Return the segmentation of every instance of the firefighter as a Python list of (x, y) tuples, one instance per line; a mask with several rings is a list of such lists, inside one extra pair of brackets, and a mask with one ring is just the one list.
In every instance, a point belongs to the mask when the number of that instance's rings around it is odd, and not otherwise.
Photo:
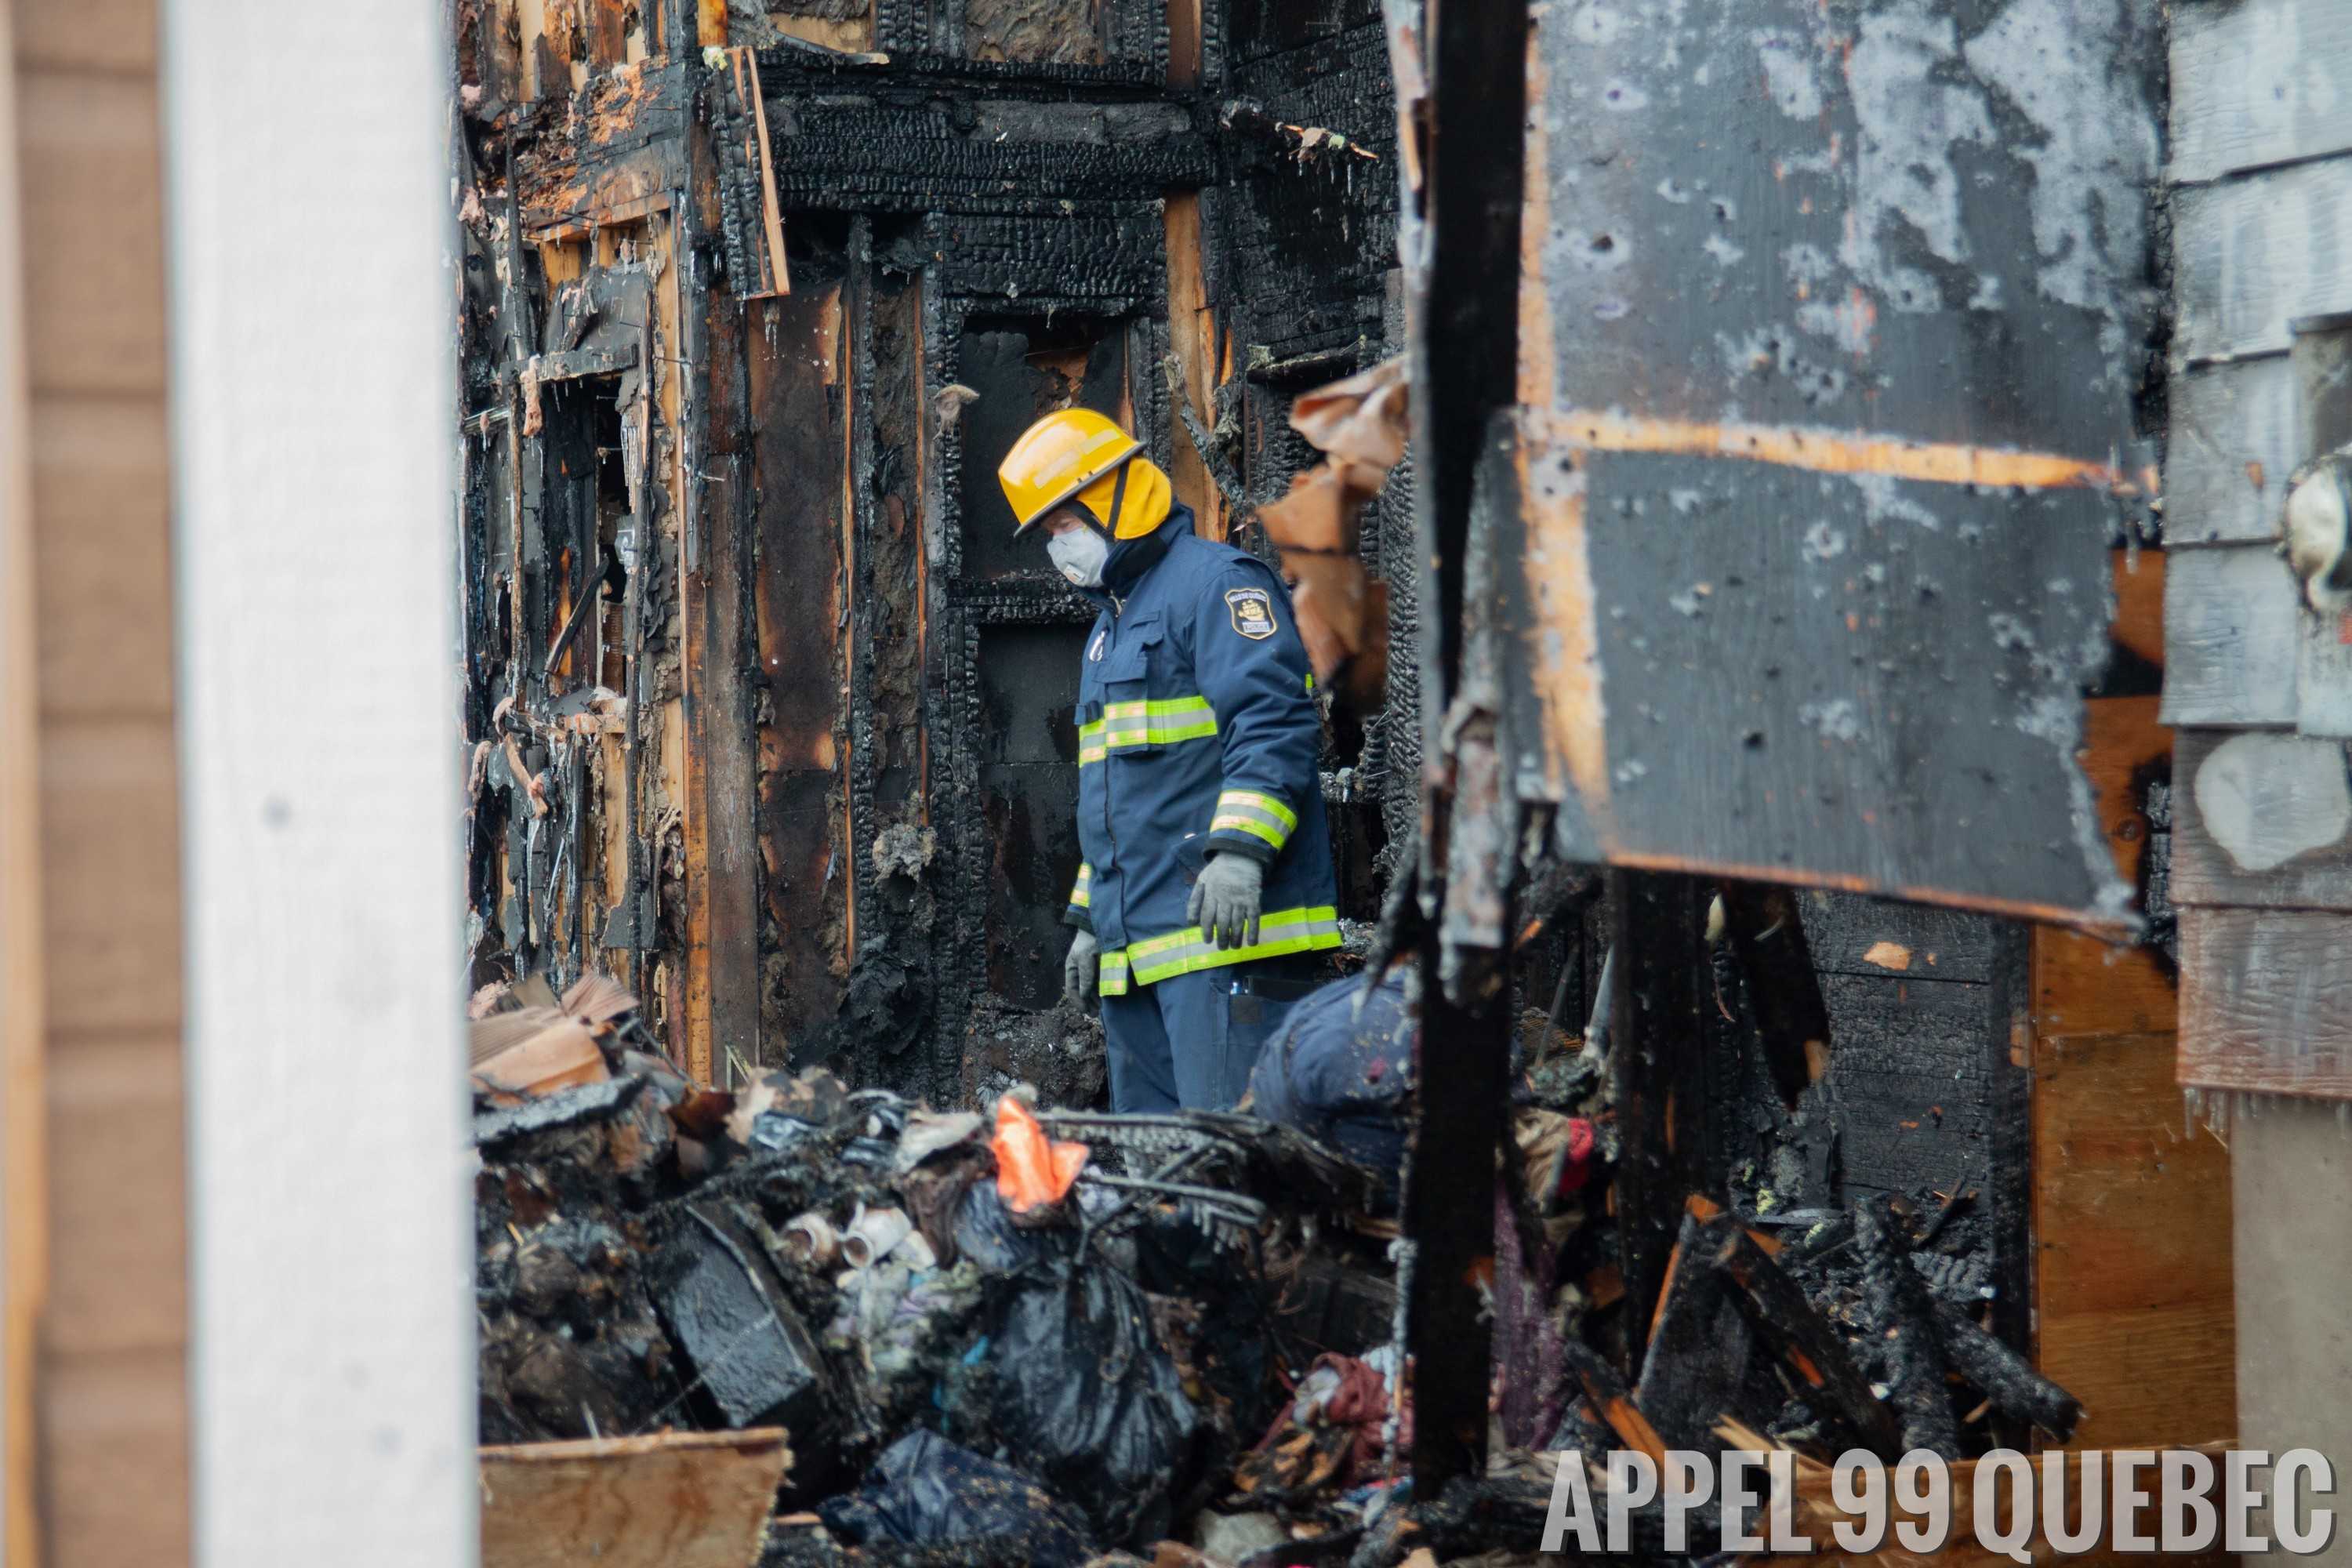
[(1280, 576), (1244, 552), (1197, 536), (1190, 509), (1172, 503), (1169, 479), (1129, 433), (1097, 412), (1068, 408), (1038, 420), (1015, 442), (998, 472), (1020, 531), (1042, 534), (1054, 566), (1099, 610), (1086, 640), (1080, 673), (1078, 836), (1083, 857), (1066, 914), (1076, 933), (1065, 963), (1066, 989), (1081, 1002), (1098, 1001), (1108, 1045), (1114, 1110), (1228, 1109), (1243, 1095), (1260, 1047), (1291, 1003), (1312, 988), (1313, 952), (1339, 945), (1335, 878), (1318, 774), (1320, 724), (1310, 668)]

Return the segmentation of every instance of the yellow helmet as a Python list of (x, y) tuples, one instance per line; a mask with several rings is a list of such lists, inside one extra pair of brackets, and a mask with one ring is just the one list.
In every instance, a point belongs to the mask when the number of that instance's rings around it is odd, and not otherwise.
[(1018, 534), (1058, 507), (1076, 499), (1119, 540), (1139, 537), (1156, 530), (1170, 514), (1171, 488), (1165, 475), (1141, 451), (1141, 445), (1108, 417), (1090, 409), (1071, 408), (1051, 413), (1032, 425), (1014, 443), (999, 468), (999, 479), (1016, 519)]

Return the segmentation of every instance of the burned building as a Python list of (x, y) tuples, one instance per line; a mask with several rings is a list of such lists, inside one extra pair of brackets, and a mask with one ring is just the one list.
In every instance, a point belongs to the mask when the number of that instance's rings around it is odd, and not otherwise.
[[(2068, 1186), (2075, 1056), (2140, 1093), (2168, 1082), (2164, 1054), (2116, 1044), (2161, 1032), (2170, 959), (2142, 944), (2101, 973), (2163, 816), (2154, 622), (2168, 300), (2157, 181), (2164, 37), (2147, 6), (2118, 6), (2084, 42), (2030, 7), (1962, 6), (1937, 19), (1780, 15), (1763, 42), (1701, 40), (1687, 21), (1535, 18), (1523, 96), (1443, 69), (1415, 8), (1350, 0), (1043, 6), (478, 3), (459, 7), (457, 183), (465, 237), (462, 556), (472, 980), (619, 973), (677, 1060), (711, 1083), (814, 1063), (944, 1105), (1022, 1077), (1076, 1100), (1096, 1091), (1076, 1016), (1054, 1017), (1074, 835), (1077, 643), (1091, 615), (1013, 535), (994, 467), (1038, 414), (1084, 405), (1130, 426), (1209, 532), (1282, 562), (1307, 592), (1334, 582), (1346, 698), (1330, 705), (1323, 769), (1349, 920), (1410, 881), (1434, 911), (1429, 1006), (1494, 1047), (1423, 1106), (1432, 1123), (1481, 1140), (1504, 1096), (1509, 1031), (1586, 1022), (1610, 949), (1625, 957), (1613, 1006), (1643, 1077), (1619, 1084), (1626, 1289), (1657, 1299), (1687, 1192), (1801, 1215), (1908, 1191), (1976, 1195), (1975, 1258), (2005, 1337), (2077, 1353), (2093, 1386), (2116, 1386), (2108, 1288), (2035, 1232), (2037, 1206), (2071, 1203), (2116, 1246), (2139, 1234)], [(1279, 517), (1324, 458), (1291, 416), (1299, 396), (1403, 354), (1416, 403), (1412, 450), (1335, 539), (1303, 546)], [(1541, 924), (1538, 873), (1577, 861), (1622, 868), (1575, 920)], [(1959, 128), (1906, 174), (1905, 90), (1948, 92)], [(1508, 277), (1489, 265), (1499, 235), (1446, 212), (1446, 179), (1480, 212), (1515, 212)], [(1708, 91), (1678, 48), (1766, 80), (1769, 93)], [(2103, 94), (2097, 132), (2052, 117), (2043, 89)], [(2143, 1181), (2167, 1194), (2212, 1168), (2200, 1146)], [(2213, 1290), (2144, 1302), (2184, 1325), (2210, 1318)], [(1477, 1262), (1488, 1233), (1421, 1214)], [(2192, 1408), (2227, 1407), (2220, 1374), (2198, 1382)], [(1858, 79), (1823, 63), (1859, 39)]]
[[(464, 10), (467, 472), (464, 563), (471, 820), (469, 896), (477, 976), (615, 969), (645, 991), (678, 1056), (721, 1080), (745, 1067), (853, 1050), (874, 1079), (951, 1097), (975, 1015), (1050, 1006), (1059, 987), (1059, 912), (1076, 866), (1073, 706), (1085, 608), (1012, 533), (993, 468), (1036, 414), (1078, 403), (1131, 425), (1211, 532), (1266, 547), (1248, 520), (1305, 462), (1286, 420), (1290, 396), (1395, 348), (1393, 121), (1382, 27), (1371, 6), (881, 7), (846, 18), (822, 5), (733, 25), (728, 54), (709, 57), (691, 5), (557, 7), (542, 26), (512, 5)], [(1359, 907), (1386, 834), (1412, 817), (1411, 769), (1357, 768), (1364, 737), (1346, 720), (1328, 762)]]

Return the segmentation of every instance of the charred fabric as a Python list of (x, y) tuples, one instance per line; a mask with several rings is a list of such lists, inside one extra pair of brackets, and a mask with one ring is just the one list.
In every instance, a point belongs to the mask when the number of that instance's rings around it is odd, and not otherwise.
[[(1039, 1105), (1024, 1085), (979, 1109), (936, 1110), (884, 1089), (852, 1089), (825, 1069), (770, 1073), (730, 1093), (698, 1086), (660, 1054), (625, 988), (593, 975), (559, 999), (531, 982), (488, 1003), (474, 1027), (481, 1435), (492, 1444), (782, 1426), (794, 1456), (768, 1528), (763, 1563), (1391, 1564), (1534, 1551), (1552, 1494), (1552, 1451), (1597, 1462), (1612, 1447), (1723, 1447), (1738, 1430), (1806, 1452), (1933, 1450), (1958, 1459), (2028, 1424), (2064, 1439), (2081, 1411), (1987, 1329), (1988, 1207), (1974, 1189), (1872, 1194), (1842, 1210), (1735, 1210), (1690, 1197), (1650, 1324), (1633, 1322), (1607, 1198), (1620, 1164), (1606, 1026), (1562, 1030), (1539, 1010), (1522, 1018), (1489, 1303), (1500, 1342), (1489, 1468), (1420, 1500), (1407, 1479), (1412, 1377), (1396, 1348), (1395, 1172), (1350, 1160), (1378, 1142), (1319, 1140), (1243, 1112), (1125, 1117)], [(1412, 1097), (1410, 1054), (1370, 1041), (1347, 1121), (1356, 1132), (1400, 1128)]]

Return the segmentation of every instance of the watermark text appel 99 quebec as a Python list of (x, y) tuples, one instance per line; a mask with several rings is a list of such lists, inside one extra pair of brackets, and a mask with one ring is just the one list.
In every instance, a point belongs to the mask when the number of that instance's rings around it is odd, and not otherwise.
[(2022, 1452), (1996, 1448), (1972, 1462), (1963, 1481), (1936, 1453), (1916, 1449), (1891, 1466), (1868, 1450), (1849, 1450), (1829, 1468), (1827, 1485), (1799, 1486), (1799, 1458), (1792, 1450), (1664, 1450), (1662, 1460), (1639, 1450), (1614, 1450), (1596, 1468), (1561, 1453), (1540, 1550), (1620, 1554), (1655, 1547), (1661, 1526), (1666, 1552), (1706, 1552), (1703, 1536), (1715, 1526), (1723, 1553), (1875, 1552), (1892, 1542), (1908, 1553), (1935, 1553), (1958, 1535), (2021, 1563), (2102, 1550), (2121, 1553), (2194, 1553), (2219, 1550), (2311, 1555), (2326, 1549), (2336, 1533), (2335, 1466), (2316, 1449), (2202, 1451), (2197, 1449)]

